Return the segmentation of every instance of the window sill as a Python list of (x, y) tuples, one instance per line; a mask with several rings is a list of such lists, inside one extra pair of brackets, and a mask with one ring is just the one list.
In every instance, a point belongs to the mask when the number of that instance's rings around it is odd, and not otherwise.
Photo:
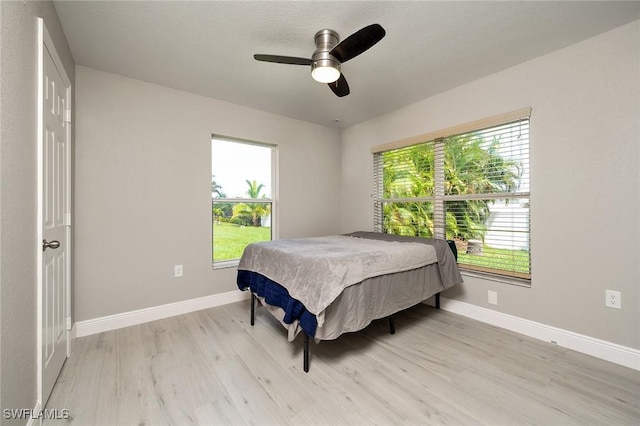
[(239, 262), (239, 259), (234, 259), (230, 260), (221, 261), (213, 262), (212, 264), (213, 270), (230, 268), (234, 268), (238, 266)]
[(460, 267), (460, 271), (461, 275), (475, 278), (493, 281), (517, 286), (529, 288), (531, 287), (531, 280), (505, 276), (495, 274), (479, 272), (480, 271), (471, 270)]

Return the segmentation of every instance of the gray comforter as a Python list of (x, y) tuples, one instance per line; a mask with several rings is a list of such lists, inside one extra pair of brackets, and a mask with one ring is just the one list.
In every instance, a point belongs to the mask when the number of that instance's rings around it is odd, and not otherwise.
[(456, 259), (448, 245), (447, 241), (440, 239), (418, 237), (398, 236), (397, 235), (371, 232), (359, 231), (351, 233), (345, 235), (349, 236), (386, 241), (397, 241), (418, 243), (432, 246), (436, 251), (438, 266), (443, 285), (447, 289), (455, 285), (464, 282), (458, 268)]
[(290, 296), (302, 302), (308, 311), (318, 316), (320, 327), (323, 318), (321, 314), (346, 287), (376, 276), (415, 269), (438, 261), (438, 247), (417, 241), (405, 242), (375, 239), (358, 234), (323, 237), (279, 240), (249, 244), (245, 250), (239, 264), (238, 269), (256, 272), (278, 283), (287, 289)]

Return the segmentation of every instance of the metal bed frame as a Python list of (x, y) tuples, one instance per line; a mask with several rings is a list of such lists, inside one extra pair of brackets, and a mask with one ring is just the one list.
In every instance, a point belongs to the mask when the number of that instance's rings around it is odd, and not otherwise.
[[(309, 373), (309, 335), (303, 331), (304, 335), (303, 364), (303, 369), (305, 373)], [(251, 292), (251, 315), (250, 322), (251, 326), (255, 326), (255, 306), (257, 298), (253, 292)], [(390, 334), (395, 334), (395, 323), (392, 315), (388, 316)], [(440, 310), (440, 293), (435, 293), (435, 308)]]

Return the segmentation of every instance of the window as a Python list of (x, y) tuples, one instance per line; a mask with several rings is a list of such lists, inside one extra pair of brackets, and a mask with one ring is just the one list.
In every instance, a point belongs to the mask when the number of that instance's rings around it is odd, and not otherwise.
[(233, 139), (214, 135), (212, 139), (212, 165), (211, 184), (212, 206), (212, 259), (214, 268), (236, 266), (246, 246), (254, 242), (272, 240), (275, 209), (274, 202), (275, 163), (276, 155), (275, 146)]
[(453, 239), (458, 249), (460, 269), (513, 283), (528, 285), (531, 277), (529, 234), (530, 183), (529, 174), (529, 122), (530, 108), (416, 138), (374, 148), (374, 166), (375, 192), (374, 202), (376, 231), (394, 234)]

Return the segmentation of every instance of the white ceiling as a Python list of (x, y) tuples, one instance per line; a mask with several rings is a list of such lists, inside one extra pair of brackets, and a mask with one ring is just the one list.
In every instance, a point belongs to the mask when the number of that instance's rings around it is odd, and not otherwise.
[[(640, 2), (528, 1), (341, 1), (337, 2), (317, 1), (149, 1), (133, 2), (111, 1), (54, 1), (76, 64), (327, 126), (344, 128), (424, 99), (433, 95), (585, 39), (640, 18)], [(308, 67), (258, 62), (253, 59), (254, 53), (310, 57), (315, 48), (313, 37), (318, 30), (328, 28), (337, 31), (342, 39), (370, 23), (378, 23), (386, 29), (387, 36), (372, 48), (343, 65), (342, 70), (350, 85), (351, 94), (343, 98), (336, 97), (326, 85), (313, 81)]]

